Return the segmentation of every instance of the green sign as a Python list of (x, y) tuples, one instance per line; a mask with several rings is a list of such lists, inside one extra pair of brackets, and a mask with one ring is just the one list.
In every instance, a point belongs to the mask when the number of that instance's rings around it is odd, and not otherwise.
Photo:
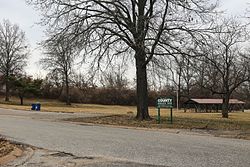
[(165, 98), (158, 98), (157, 101), (157, 107), (160, 108), (173, 108), (173, 98), (169, 97)]

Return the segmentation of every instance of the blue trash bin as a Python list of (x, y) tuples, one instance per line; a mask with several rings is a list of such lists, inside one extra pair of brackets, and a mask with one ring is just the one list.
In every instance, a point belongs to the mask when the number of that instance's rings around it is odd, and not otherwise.
[(36, 103), (36, 111), (40, 111), (41, 109), (41, 104), (40, 103)]
[(35, 110), (36, 108), (36, 104), (31, 104), (31, 110)]
[(35, 103), (31, 104), (31, 110), (38, 111), (42, 110), (41, 109), (41, 104), (39, 103)]

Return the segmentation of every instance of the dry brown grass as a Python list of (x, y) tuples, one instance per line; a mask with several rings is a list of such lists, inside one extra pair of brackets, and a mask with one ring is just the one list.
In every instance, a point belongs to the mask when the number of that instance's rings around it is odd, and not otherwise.
[(136, 113), (136, 106), (103, 105), (91, 104), (73, 104), (70, 106), (68, 106), (63, 103), (56, 100), (32, 99), (25, 99), (25, 103), (23, 106), (19, 105), (19, 99), (15, 98), (11, 98), (12, 101), (7, 103), (3, 101), (3, 97), (0, 101), (0, 107), (3, 108), (23, 110), (30, 110), (31, 108), (30, 104), (39, 101), (41, 104), (42, 111), (53, 112), (76, 112), (95, 113), (99, 113), (113, 116), (106, 117), (86, 118), (88, 119), (76, 118), (70, 121), (86, 122), (90, 123), (109, 124), (116, 125), (133, 126), (140, 127), (173, 128), (181, 128), (190, 129), (194, 128), (201, 129), (228, 130), (241, 130), (239, 131), (250, 133), (250, 112), (240, 112), (230, 113), (228, 119), (221, 118), (221, 113), (196, 113), (190, 112), (184, 113), (183, 110), (178, 110), (180, 111), (173, 110), (174, 121), (173, 125), (167, 123), (166, 119), (167, 120), (170, 114), (170, 109), (161, 109), (161, 114), (163, 122), (161, 125), (157, 125), (156, 119), (157, 111), (155, 107), (150, 107), (149, 112), (153, 119), (154, 120), (148, 121), (143, 121), (141, 122), (133, 119)]
[[(31, 99), (25, 99), (25, 104), (22, 106), (17, 103), (19, 103), (19, 99), (15, 98), (10, 99), (13, 101), (7, 103), (3, 101), (3, 98), (1, 98), (0, 103), (0, 107), (3, 108), (13, 109), (26, 110), (30, 110), (31, 108), (31, 103), (33, 103), (39, 101), (41, 104), (42, 111), (53, 112), (79, 112), (96, 113), (122, 115), (131, 114), (135, 115), (136, 113), (136, 107), (134, 106), (129, 106), (109, 105), (87, 104), (73, 104), (70, 106), (68, 106), (63, 103), (56, 100), (52, 100), (36, 99), (37, 100)], [(182, 119), (193, 119), (216, 120), (228, 120), (237, 121), (250, 122), (250, 112), (243, 112), (245, 113), (240, 112), (230, 113), (229, 115), (229, 119), (225, 119), (221, 118), (221, 114), (219, 113), (196, 113), (190, 112), (184, 113), (182, 109), (177, 112), (174, 108), (173, 113), (174, 113), (174, 117)], [(157, 111), (155, 107), (149, 107), (149, 112), (152, 117), (153, 115), (153, 117), (157, 115)], [(161, 109), (161, 116), (165, 117), (169, 116), (170, 110), (168, 109)]]
[(161, 124), (158, 124), (157, 119), (156, 121), (156, 116), (152, 116), (152, 120), (140, 121), (135, 119), (135, 115), (133, 114), (121, 115), (123, 114), (106, 116), (90, 117), (89, 118), (83, 117), (84, 118), (79, 117), (67, 119), (64, 121), (77, 122), (81, 124), (84, 123), (99, 124), (119, 126), (132, 127), (140, 127), (154, 129), (169, 129), (167, 128), (176, 129), (203, 130), (215, 136), (244, 139), (250, 140), (250, 113), (230, 113), (230, 119), (225, 119), (221, 118), (221, 114), (215, 114), (211, 113), (207, 114), (195, 113), (185, 113), (175, 112), (173, 119), (173, 124), (170, 124), (169, 117), (167, 116), (161, 117)]

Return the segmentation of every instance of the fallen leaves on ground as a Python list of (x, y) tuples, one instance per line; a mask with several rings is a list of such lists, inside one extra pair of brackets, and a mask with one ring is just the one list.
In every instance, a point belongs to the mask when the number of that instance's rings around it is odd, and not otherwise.
[(3, 138), (0, 137), (0, 157), (6, 156), (7, 155), (14, 150), (14, 146), (8, 141)]

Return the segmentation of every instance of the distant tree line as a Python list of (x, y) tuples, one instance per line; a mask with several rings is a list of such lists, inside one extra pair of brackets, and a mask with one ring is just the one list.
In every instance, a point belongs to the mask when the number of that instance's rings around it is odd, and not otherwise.
[[(136, 105), (136, 90), (128, 80), (122, 73), (117, 73), (109, 72), (103, 74), (102, 85), (98, 84), (95, 84), (87, 78), (82, 74), (72, 75), (71, 81), (69, 87), (69, 97), (67, 95), (67, 92), (65, 86), (55, 73), (52, 75), (49, 73), (45, 79), (32, 79), (32, 77), (28, 77), (23, 75), (15, 76), (10, 77), (10, 95), (20, 97), (20, 104), (23, 104), (24, 98), (34, 98), (53, 99), (57, 99), (67, 104), (68, 97), (71, 103), (99, 104), (110, 105), (125, 105), (132, 106)], [(221, 98), (221, 94), (214, 94), (210, 90), (200, 86), (199, 80), (193, 80), (189, 90), (187, 92), (187, 87), (183, 81), (183, 77), (181, 77), (181, 84), (179, 92), (179, 104), (180, 108), (183, 107), (183, 103), (190, 98)], [(173, 82), (169, 82), (160, 88), (156, 88), (154, 85), (149, 86), (149, 106), (156, 106), (156, 99), (159, 97), (163, 97), (170, 96), (176, 98), (177, 89), (175, 84)], [(231, 98), (237, 98), (246, 102), (246, 108), (250, 108), (250, 82), (245, 82), (240, 86), (232, 93)], [(174, 102), (176, 107), (176, 99)]]

